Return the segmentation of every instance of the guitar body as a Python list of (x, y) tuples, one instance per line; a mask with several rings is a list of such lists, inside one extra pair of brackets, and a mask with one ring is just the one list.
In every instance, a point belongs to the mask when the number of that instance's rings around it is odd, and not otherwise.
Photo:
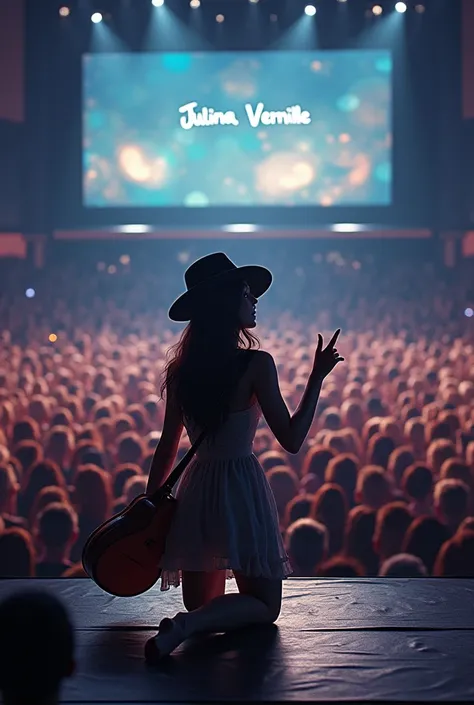
[(161, 571), (159, 564), (164, 552), (166, 540), (176, 510), (177, 502), (169, 493), (155, 502), (145, 495), (140, 495), (121, 513), (113, 517), (96, 529), (90, 536), (83, 549), (82, 561), (85, 572), (105, 591), (115, 596), (128, 597), (140, 595), (152, 587), (160, 577)]

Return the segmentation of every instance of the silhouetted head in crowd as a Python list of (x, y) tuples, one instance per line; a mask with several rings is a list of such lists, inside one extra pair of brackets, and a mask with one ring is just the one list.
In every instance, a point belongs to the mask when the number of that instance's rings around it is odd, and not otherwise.
[(325, 559), (327, 553), (329, 538), (327, 528), (321, 523), (309, 518), (301, 518), (292, 523), (289, 527), (286, 534), (286, 549), (290, 557), (295, 577), (309, 577), (315, 574), (316, 566)]
[(435, 561), (439, 551), (444, 542), (450, 538), (450, 530), (435, 517), (425, 516), (421, 516), (413, 520), (406, 533), (402, 548), (405, 553), (411, 554), (420, 558), (425, 566), (429, 574), (432, 573)]
[(381, 417), (385, 415), (386, 411), (384, 405), (379, 397), (371, 397), (367, 403), (367, 409), (370, 416), (375, 417)]
[(112, 491), (110, 475), (104, 471), (92, 466), (85, 466), (79, 470), (77, 474), (74, 492), (74, 504), (81, 519), (87, 519), (97, 526), (105, 521), (111, 515), (112, 503)]
[(473, 488), (473, 475), (469, 466), (465, 462), (458, 458), (450, 458), (443, 462), (440, 472), (440, 480), (449, 479), (455, 479), (460, 480), (468, 486), (471, 493)]
[(368, 447), (368, 454), (367, 456), (369, 464), (378, 466), (386, 469), (388, 466), (388, 462), (391, 454), (395, 448), (395, 443), (390, 436), (380, 433), (376, 433), (370, 439)]
[(453, 534), (464, 519), (468, 516), (469, 512), (470, 491), (468, 486), (460, 480), (452, 479), (446, 479), (438, 482), (435, 487), (434, 496), (434, 502), (436, 515), (442, 523), (444, 523)]
[(324, 482), (326, 469), (331, 459), (336, 457), (336, 453), (333, 449), (320, 445), (315, 445), (309, 449), (302, 465), (302, 473), (303, 477), (309, 474), (311, 474), (317, 477), (321, 486)]
[(72, 676), (75, 670), (73, 628), (66, 610), (54, 596), (38, 591), (16, 593), (0, 602), (0, 689), (5, 705), (56, 705), (60, 700), (60, 691), (63, 680)]
[(35, 551), (32, 538), (29, 532), (24, 529), (15, 527), (4, 530), (0, 537), (0, 577), (7, 578), (26, 578), (35, 576)]
[(42, 460), (43, 456), (43, 451), (38, 441), (34, 440), (26, 440), (21, 442), (16, 446), (14, 448), (14, 454), (20, 464), (22, 472), (22, 475), (26, 475), (30, 468), (36, 463)]
[(401, 551), (407, 530), (411, 523), (413, 516), (405, 504), (401, 502), (391, 502), (379, 509), (377, 513), (374, 535), (374, 548), (379, 556), (381, 562)]
[(39, 440), (40, 434), (38, 423), (34, 419), (30, 418), (28, 419), (24, 419), (15, 423), (13, 427), (12, 439), (12, 443), (14, 446), (25, 440)]
[(406, 469), (415, 462), (415, 458), (411, 449), (405, 445), (394, 449), (390, 456), (387, 467), (389, 475), (395, 487), (399, 488), (401, 487), (403, 475)]
[(330, 483), (334, 483), (340, 486), (344, 493), (349, 507), (353, 507), (355, 502), (354, 498), (357, 480), (358, 470), (358, 462), (356, 456), (348, 454), (342, 454), (330, 460), (326, 469), (325, 476), (325, 482)]
[(348, 399), (342, 404), (341, 409), (344, 426), (355, 429), (360, 435), (364, 422), (364, 412), (360, 402), (353, 399)]
[(50, 460), (43, 460), (33, 465), (29, 470), (23, 482), (23, 488), (19, 498), (19, 505), (23, 515), (28, 516), (39, 491), (45, 487), (56, 486), (65, 489), (66, 485), (64, 477), (58, 465), (54, 462)]
[(433, 575), (441, 577), (474, 578), (474, 531), (466, 530), (455, 533), (453, 537), (442, 546), (436, 560)]
[(427, 451), (427, 461), (434, 473), (435, 478), (438, 479), (444, 461), (457, 455), (455, 447), (451, 440), (443, 439), (437, 439), (430, 444)]
[(332, 408), (332, 407), (325, 410), (321, 415), (321, 423), (322, 427), (330, 431), (338, 431), (341, 427), (341, 417), (337, 408)]
[(146, 490), (147, 481), (147, 477), (142, 475), (138, 475), (128, 479), (125, 484), (123, 494), (124, 500), (127, 505), (131, 503), (134, 499), (140, 495), (144, 494)]
[(127, 480), (131, 477), (136, 476), (141, 474), (141, 470), (139, 466), (130, 464), (126, 464), (117, 467), (114, 473), (113, 478), (113, 495), (116, 499), (120, 497), (123, 493), (124, 487)]
[(294, 497), (287, 503), (285, 511), (284, 524), (285, 528), (289, 526), (299, 519), (309, 517), (311, 510), (313, 498), (310, 494), (301, 494)]
[(74, 436), (71, 429), (66, 426), (58, 426), (51, 429), (46, 440), (45, 457), (54, 462), (61, 468), (66, 468), (70, 465), (74, 442)]
[(378, 557), (373, 548), (373, 537), (375, 528), (376, 512), (372, 509), (363, 505), (359, 505), (350, 510), (346, 523), (344, 543), (344, 554), (356, 559), (362, 563), (365, 569), (365, 574), (372, 577), (378, 573)]
[(426, 442), (425, 439), (425, 428), (424, 423), (418, 416), (407, 420), (405, 424), (405, 435), (410, 444), (416, 459), (419, 460), (424, 459)]
[(433, 489), (434, 485), (433, 474), (430, 468), (421, 464), (413, 464), (404, 471), (401, 484), (405, 497), (410, 501), (410, 508), (415, 516), (429, 514), (431, 511), (433, 496)]
[(356, 486), (356, 501), (372, 509), (377, 510), (388, 502), (393, 497), (389, 480), (384, 469), (378, 466), (370, 465), (362, 468), (358, 475)]
[(333, 556), (342, 549), (344, 534), (345, 523), (348, 510), (348, 504), (343, 491), (339, 486), (333, 483), (325, 483), (314, 496), (311, 517), (325, 525), (329, 533), (329, 556)]
[(381, 577), (402, 578), (418, 578), (427, 576), (427, 570), (423, 562), (419, 557), (406, 553), (400, 553), (392, 556), (383, 562), (379, 574)]
[(68, 560), (72, 547), (78, 538), (79, 534), (77, 515), (70, 505), (56, 502), (45, 507), (37, 517), (35, 528), (35, 532), (40, 558), (43, 562), (58, 563)]
[(30, 527), (33, 527), (37, 518), (42, 510), (47, 506), (54, 503), (69, 504), (69, 496), (67, 490), (61, 487), (53, 486), (46, 486), (40, 490), (36, 496), (31, 509), (29, 517), (29, 521)]
[(125, 432), (117, 440), (117, 462), (120, 464), (140, 464), (142, 459), (144, 450), (141, 438), (134, 432)]
[(298, 478), (295, 472), (288, 467), (275, 467), (267, 473), (267, 479), (274, 495), (280, 518), (283, 521), (288, 502), (298, 493)]

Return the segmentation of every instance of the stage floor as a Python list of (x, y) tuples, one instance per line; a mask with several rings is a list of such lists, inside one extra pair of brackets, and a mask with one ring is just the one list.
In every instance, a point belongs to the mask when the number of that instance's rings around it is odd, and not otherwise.
[[(130, 704), (246, 700), (296, 700), (360, 702), (393, 701), (474, 701), (474, 580), (411, 579), (290, 579), (285, 582), (283, 608), (277, 626), (199, 638), (181, 647), (158, 668), (147, 667), (142, 656), (146, 639), (155, 632), (162, 617), (182, 609), (180, 589), (162, 593), (156, 587), (139, 598), (115, 598), (104, 593), (89, 580), (37, 580), (0, 580), (0, 598), (24, 588), (44, 588), (53, 592), (68, 606), (77, 630), (77, 674), (63, 688), (61, 702)], [(48, 635), (34, 635), (41, 649), (41, 638)], [(228, 591), (236, 589), (232, 580), (228, 585)]]

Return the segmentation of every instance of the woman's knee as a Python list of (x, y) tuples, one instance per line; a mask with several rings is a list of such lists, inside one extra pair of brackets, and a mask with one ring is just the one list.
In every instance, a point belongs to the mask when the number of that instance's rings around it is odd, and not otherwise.
[(280, 615), (281, 609), (281, 599), (276, 595), (269, 598), (270, 599), (262, 600), (267, 608), (268, 613), (268, 617), (266, 621), (267, 624), (271, 624), (275, 623), (278, 619)]
[(267, 615), (265, 619), (265, 624), (272, 624), (277, 621), (281, 611), (282, 599), (282, 585), (281, 581), (271, 580), (260, 578), (252, 578), (240, 574), (236, 574), (236, 578), (240, 593), (250, 595), (261, 601), (267, 607)]
[(275, 623), (278, 619), (280, 615), (281, 609), (281, 602), (278, 604), (273, 604), (267, 605), (268, 613), (268, 624), (272, 624)]
[(224, 593), (225, 589), (225, 575), (220, 572), (211, 573), (193, 572), (183, 571), (182, 580), (183, 603), (188, 612), (193, 611), (207, 604), (216, 597)]

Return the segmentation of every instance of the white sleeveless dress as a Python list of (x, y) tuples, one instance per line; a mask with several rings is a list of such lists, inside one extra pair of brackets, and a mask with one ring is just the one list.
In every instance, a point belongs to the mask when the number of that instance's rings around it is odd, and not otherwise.
[[(178, 505), (162, 559), (161, 591), (180, 586), (182, 570), (211, 572), (217, 570), (227, 570), (227, 577), (232, 577), (234, 571), (253, 577), (283, 580), (293, 572), (281, 538), (277, 509), (274, 497), (263, 470), (251, 449), (261, 413), (257, 403), (248, 409), (232, 413), (213, 439), (202, 443), (195, 457), (183, 474), (176, 493)], [(200, 434), (200, 429), (187, 423), (186, 428), (192, 444)]]

